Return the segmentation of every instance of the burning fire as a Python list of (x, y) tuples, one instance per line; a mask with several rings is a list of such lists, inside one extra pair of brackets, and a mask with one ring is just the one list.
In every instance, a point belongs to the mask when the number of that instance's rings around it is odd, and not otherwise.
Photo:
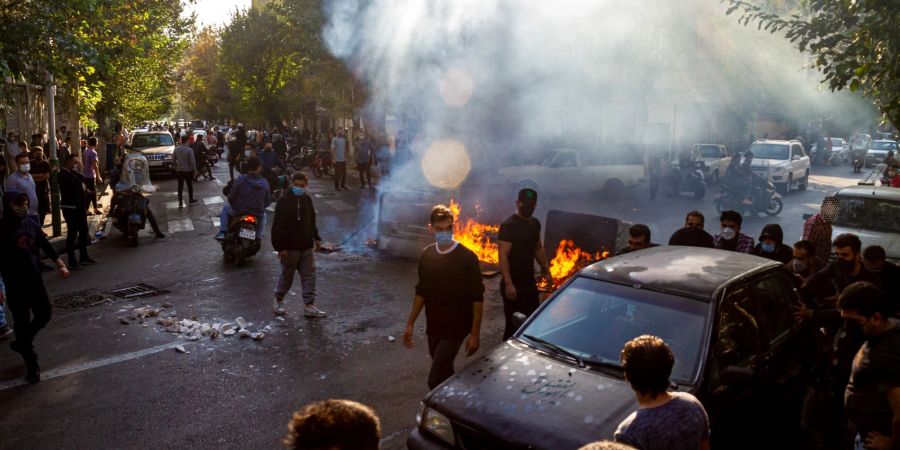
[(608, 251), (604, 251), (591, 254), (576, 246), (572, 240), (562, 240), (558, 245), (555, 256), (550, 263), (550, 274), (553, 280), (553, 286), (549, 285), (545, 279), (540, 282), (538, 287), (545, 290), (557, 288), (580, 269), (597, 261), (608, 258), (610, 255)]
[[(497, 243), (492, 239), (499, 231), (499, 225), (487, 225), (479, 223), (469, 217), (464, 221), (460, 219), (460, 205), (451, 198), (450, 206), (454, 219), (454, 239), (475, 253), (479, 260), (488, 263), (499, 264), (499, 248)], [(480, 205), (476, 205), (476, 211), (480, 213)]]

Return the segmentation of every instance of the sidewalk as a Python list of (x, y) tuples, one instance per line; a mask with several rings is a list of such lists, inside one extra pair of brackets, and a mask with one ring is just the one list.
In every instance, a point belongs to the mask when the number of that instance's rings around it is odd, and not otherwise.
[[(98, 195), (102, 195), (98, 199), (98, 205), (103, 214), (99, 215), (92, 215), (87, 217), (89, 236), (92, 242), (96, 241), (95, 236), (97, 231), (101, 229), (109, 210), (109, 205), (112, 198), (112, 190), (108, 187), (104, 187), (102, 191), (98, 192)], [(47, 234), (49, 242), (60, 255), (64, 256), (66, 249), (67, 224), (61, 214), (61, 232), (60, 236), (52, 237), (52, 224), (48, 223), (43, 227), (43, 231)]]

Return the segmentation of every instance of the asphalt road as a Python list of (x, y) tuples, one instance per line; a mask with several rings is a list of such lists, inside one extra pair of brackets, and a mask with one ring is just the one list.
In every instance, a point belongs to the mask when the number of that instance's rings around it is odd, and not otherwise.
[[(275, 320), (270, 308), (279, 265), (267, 238), (260, 253), (239, 268), (224, 264), (219, 245), (212, 238), (226, 172), (220, 166), (215, 173), (221, 180), (196, 183), (198, 203), (183, 209), (177, 209), (174, 178), (154, 177), (160, 192), (151, 196), (153, 210), (168, 237), (157, 241), (146, 231), (137, 248), (130, 248), (117, 230), (90, 250), (99, 263), (62, 280), (53, 273), (44, 276), (51, 298), (89, 289), (100, 293), (145, 282), (170, 293), (134, 301), (121, 300), (84, 308), (56, 308), (51, 322), (35, 341), (45, 380), (36, 385), (23, 385), (24, 368), (19, 357), (3, 345), (0, 357), (0, 448), (278, 448), (292, 411), (311, 401), (329, 398), (350, 398), (373, 406), (383, 420), (383, 449), (403, 448), (407, 434), (414, 426), (419, 400), (428, 390), (425, 383), (429, 362), (424, 342), (424, 319), (419, 319), (416, 349), (408, 350), (399, 342), (415, 283), (415, 262), (381, 257), (365, 247), (365, 240), (374, 236), (371, 220), (375, 191), (354, 189), (335, 194), (328, 180), (312, 182), (311, 189), (319, 214), (319, 227), (326, 242), (344, 245), (345, 251), (317, 255), (319, 307), (330, 314), (326, 319), (302, 318), (299, 278), (288, 298), (288, 314), (284, 321)], [(537, 217), (552, 209), (595, 213), (650, 224), (655, 241), (663, 242), (681, 225), (685, 211), (698, 208), (707, 214), (707, 229), (712, 231), (716, 217), (711, 195), (704, 200), (663, 196), (656, 202), (647, 201), (647, 186), (641, 186), (619, 203), (590, 198), (543, 199)], [(826, 193), (856, 182), (849, 167), (814, 169), (809, 191), (791, 194), (779, 218), (747, 218), (743, 229), (755, 237), (765, 223), (781, 223), (788, 243), (800, 237), (803, 213), (814, 211)], [(119, 323), (134, 307), (172, 305), (160, 314), (214, 323), (244, 317), (255, 331), (270, 327), (262, 341), (229, 337), (189, 341), (167, 332), (154, 321)], [(480, 355), (499, 343), (503, 323), (496, 279), (486, 280), (488, 291)], [(172, 346), (181, 344), (188, 353), (177, 353)], [(470, 360), (460, 355), (457, 366)]]

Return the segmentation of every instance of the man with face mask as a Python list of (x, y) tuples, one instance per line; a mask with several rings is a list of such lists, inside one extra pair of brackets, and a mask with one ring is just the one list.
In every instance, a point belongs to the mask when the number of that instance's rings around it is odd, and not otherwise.
[(900, 267), (886, 260), (886, 252), (884, 248), (878, 245), (872, 245), (865, 248), (863, 252), (863, 263), (868, 270), (878, 276), (881, 282), (881, 286), (888, 301), (891, 315), (896, 317), (900, 311)]
[(850, 285), (842, 293), (838, 301), (841, 316), (848, 325), (860, 330), (865, 340), (853, 358), (849, 380), (844, 395), (847, 417), (857, 432), (857, 448), (882, 449), (900, 449), (900, 322), (889, 317), (889, 306), (882, 291), (870, 283), (858, 282)]
[(27, 195), (29, 207), (28, 214), (40, 223), (38, 207), (38, 201), (36, 189), (36, 184), (30, 173), (31, 168), (29, 154), (22, 152), (16, 158), (16, 171), (8, 175), (6, 179), (5, 186), (7, 191), (16, 191)]
[(743, 253), (750, 253), (754, 246), (754, 242), (753, 238), (742, 233), (741, 234), (742, 218), (741, 214), (733, 210), (726, 210), (721, 213), (720, 218), (721, 232), (713, 237), (714, 248), (718, 249), (738, 252)]
[(786, 265), (789, 271), (799, 278), (801, 283), (816, 273), (820, 269), (821, 264), (816, 255), (814, 246), (810, 241), (802, 240), (794, 244), (792, 250), (792, 260)]
[(793, 256), (791, 248), (783, 244), (783, 231), (779, 224), (768, 224), (764, 226), (759, 238), (759, 242), (750, 253), (753, 255), (781, 262), (785, 264), (789, 262)]
[(304, 317), (325, 317), (326, 313), (315, 306), (316, 294), (316, 280), (314, 251), (320, 247), (321, 242), (316, 223), (316, 214), (312, 199), (307, 192), (308, 179), (302, 172), (293, 173), (290, 194), (283, 195), (276, 203), (272, 231), (272, 244), (281, 264), (281, 273), (274, 294), (275, 298), (273, 310), (276, 315), (285, 315), (284, 298), (293, 283), (294, 271), (300, 274), (304, 306)]
[(403, 335), (403, 343), (408, 348), (414, 348), (413, 335), (415, 321), (424, 308), (426, 317), (426, 331), (429, 353), (433, 359), (427, 381), (431, 390), (454, 374), (453, 362), (464, 339), (466, 355), (471, 357), (480, 347), (480, 328), (482, 319), (484, 287), (477, 257), (473, 252), (453, 239), (453, 212), (446, 205), (437, 205), (432, 210), (429, 220), (429, 229), (435, 236), (436, 243), (425, 248), (420, 256), (418, 270), (419, 277), (415, 290), (414, 300)]
[(513, 320), (513, 314), (519, 312), (527, 316), (535, 311), (539, 303), (539, 295), (534, 274), (534, 262), (537, 261), (541, 268), (542, 276), (550, 283), (549, 261), (540, 238), (541, 224), (533, 215), (537, 202), (537, 192), (529, 187), (519, 190), (516, 205), (518, 210), (500, 225), (498, 238), (499, 260), (502, 277), (500, 290), (504, 305), (505, 325), (503, 340), (508, 339), (516, 330)]
[(817, 257), (823, 262), (827, 262), (831, 253), (832, 247), (832, 227), (831, 223), (835, 220), (838, 214), (839, 206), (838, 200), (833, 197), (826, 197), (823, 201), (819, 212), (807, 219), (804, 223), (802, 235), (802, 239), (812, 242), (815, 247)]

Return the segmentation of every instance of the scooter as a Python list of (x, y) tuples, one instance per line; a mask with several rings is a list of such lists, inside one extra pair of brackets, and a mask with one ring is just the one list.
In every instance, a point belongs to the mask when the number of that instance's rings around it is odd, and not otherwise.
[(865, 162), (866, 151), (862, 150), (852, 150), (852, 159), (853, 163), (854, 173), (861, 173), (862, 167), (864, 166)]
[(241, 266), (246, 259), (256, 254), (260, 249), (261, 245), (261, 241), (258, 235), (259, 220), (254, 216), (250, 214), (232, 217), (229, 224), (225, 238), (221, 241), (221, 245), (224, 255), (226, 261), (234, 262), (235, 265)]
[(313, 149), (304, 146), (301, 150), (295, 154), (292, 151), (289, 161), (290, 166), (295, 170), (301, 170), (305, 167), (310, 166), (313, 164), (315, 157), (315, 153)]
[(121, 231), (129, 241), (130, 245), (134, 247), (138, 246), (138, 232), (144, 228), (146, 223), (146, 211), (149, 204), (148, 200), (141, 194), (141, 187), (137, 185), (133, 185), (129, 190), (116, 192), (113, 202), (113, 207), (109, 214), (114, 226)]
[[(674, 194), (679, 195), (685, 192), (689, 192), (697, 199), (701, 199), (705, 197), (706, 191), (706, 185), (702, 169), (696, 163), (689, 169), (681, 169), (677, 167), (673, 167), (671, 175), (672, 190)], [(701, 160), (700, 165), (704, 164)]]
[(326, 175), (334, 175), (334, 165), (330, 153), (326, 151), (319, 151), (316, 155), (311, 166), (315, 177), (317, 178), (321, 178)]
[(753, 216), (757, 216), (760, 211), (769, 216), (777, 216), (783, 209), (783, 197), (776, 190), (774, 184), (767, 180), (758, 179), (754, 179), (752, 204), (745, 204), (745, 197), (723, 187), (714, 202), (717, 212), (720, 213), (725, 210), (734, 210), (738, 211), (742, 214), (748, 212)]

